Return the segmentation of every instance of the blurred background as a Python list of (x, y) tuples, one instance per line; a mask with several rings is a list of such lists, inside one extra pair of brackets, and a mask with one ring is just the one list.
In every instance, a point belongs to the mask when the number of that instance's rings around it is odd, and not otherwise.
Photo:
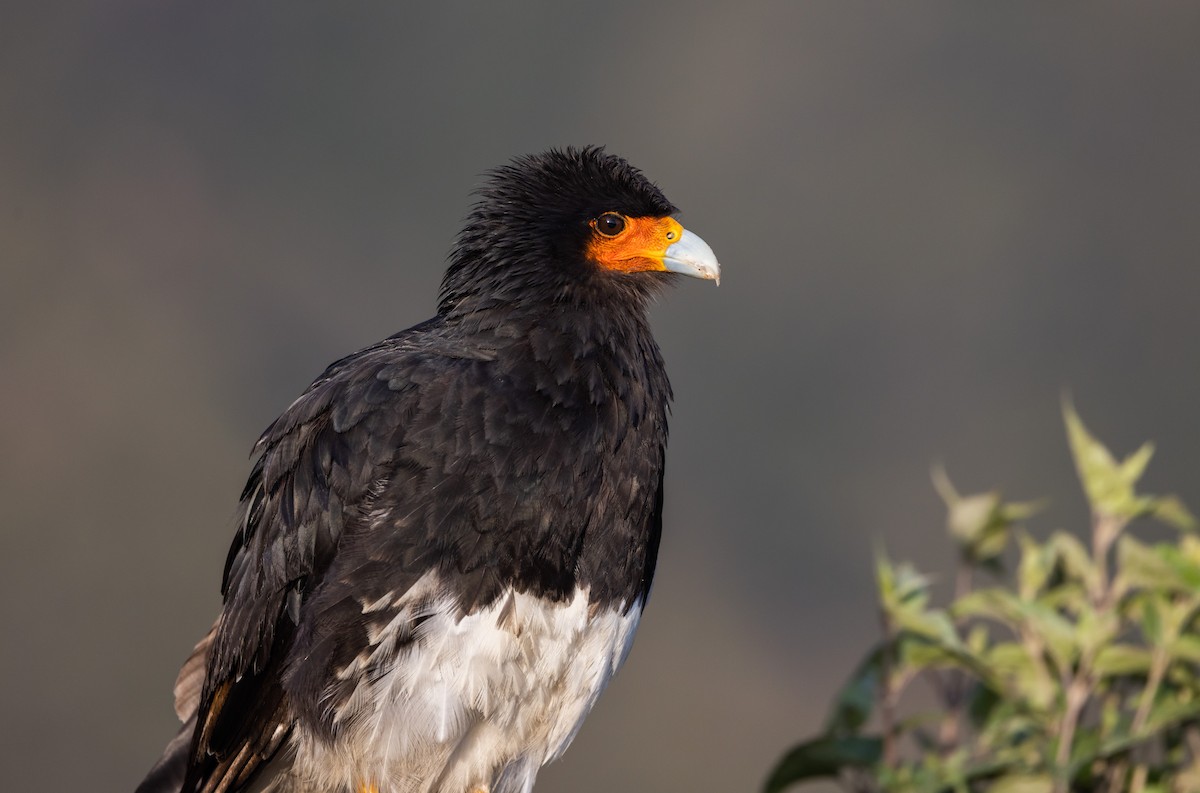
[(1061, 428), (1059, 397), (1068, 389), (1089, 426), (1121, 455), (1150, 438), (1160, 445), (1145, 485), (1200, 506), (1200, 366), (1196, 365), (1200, 320), (1200, 7), (1191, 4), (739, 3), (309, 3), (203, 4), (116, 0), (8, 6), (0, 32), (0, 626), (0, 776), (6, 789), (132, 790), (176, 728), (170, 692), (177, 668), (219, 609), (218, 581), (252, 441), (330, 360), (430, 316), (446, 255), (482, 172), (520, 154), (568, 144), (604, 143), (654, 178), (723, 261), (722, 287), (690, 280), (663, 298), (653, 318), (677, 390), (660, 576), (631, 659), (562, 761), (543, 772), (538, 791), (753, 791), (788, 745), (817, 731), (836, 687), (877, 635), (871, 567), (874, 544), (944, 574), (952, 560), (928, 470), (940, 460), (963, 492), (1000, 487), (1012, 498), (1055, 497), (1034, 527), (1082, 526), (1085, 516)]

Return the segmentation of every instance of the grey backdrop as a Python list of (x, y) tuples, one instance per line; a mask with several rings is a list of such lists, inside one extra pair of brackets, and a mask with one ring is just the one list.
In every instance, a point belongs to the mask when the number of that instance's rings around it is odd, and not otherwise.
[(135, 785), (175, 728), (169, 692), (177, 667), (217, 611), (219, 576), (250, 446), (259, 431), (332, 359), (429, 316), (446, 254), (481, 173), (517, 154), (565, 144), (605, 143), (656, 179), (724, 263), (724, 285), (684, 282), (655, 308), (655, 325), (677, 390), (660, 576), (632, 657), (563, 761), (544, 772), (539, 791), (751, 791), (790, 741), (817, 730), (834, 688), (875, 635), (870, 553), (876, 540), (936, 571), (950, 563), (928, 467), (940, 459), (966, 491), (1001, 485), (1014, 497), (1057, 496), (1038, 526), (1078, 525), (1084, 515), (1060, 428), (1059, 394), (1070, 388), (1086, 421), (1121, 453), (1148, 437), (1161, 445), (1147, 481), (1200, 507), (1200, 372), (1196, 365), (1200, 180), (1200, 7), (1187, 3), (647, 4), (282, 3), (109, 2), (5, 4), (0, 32), (0, 400), (0, 788), (124, 791)]

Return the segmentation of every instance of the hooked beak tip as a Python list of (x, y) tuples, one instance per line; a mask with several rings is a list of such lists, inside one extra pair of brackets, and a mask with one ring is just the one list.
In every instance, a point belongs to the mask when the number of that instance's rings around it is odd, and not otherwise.
[(664, 267), (667, 271), (713, 281), (720, 286), (720, 266), (710, 246), (701, 238), (692, 232), (684, 230), (680, 239), (666, 249), (663, 261)]

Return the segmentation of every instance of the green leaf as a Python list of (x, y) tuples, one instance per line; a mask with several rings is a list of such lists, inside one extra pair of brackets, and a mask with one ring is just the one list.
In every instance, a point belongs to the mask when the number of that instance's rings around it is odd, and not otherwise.
[(913, 674), (928, 670), (956, 666), (954, 655), (938, 644), (918, 635), (905, 632), (897, 639), (897, 674), (901, 677), (911, 677)]
[(932, 471), (933, 484), (947, 506), (947, 527), (950, 535), (958, 541), (962, 553), (971, 563), (986, 565), (995, 561), (1003, 554), (1011, 531), (1015, 523), (1033, 514), (1041, 508), (1041, 503), (1003, 503), (998, 491), (967, 496), (959, 495), (942, 466), (937, 466)]
[(1064, 400), (1063, 409), (1070, 444), (1079, 476), (1094, 513), (1128, 520), (1147, 513), (1151, 505), (1136, 496), (1134, 487), (1153, 455), (1153, 446), (1147, 443), (1122, 463), (1117, 463), (1107, 448), (1091, 435), (1069, 402)]
[(1152, 510), (1153, 517), (1176, 528), (1187, 531), (1194, 531), (1197, 527), (1197, 520), (1178, 497), (1170, 495), (1156, 498)]
[(1162, 610), (1164, 643), (1172, 647), (1184, 632), (1188, 624), (1192, 622), (1200, 606), (1200, 591), (1194, 591), (1188, 596), (1176, 596), (1165, 602)]
[(1196, 589), (1195, 577), (1200, 574), (1200, 567), (1183, 557), (1170, 545), (1148, 546), (1125, 534), (1118, 542), (1117, 553), (1119, 588), (1123, 590), (1138, 588), (1154, 591), (1181, 591), (1190, 592)]
[(1180, 637), (1170, 646), (1170, 655), (1172, 658), (1186, 661), (1196, 664), (1200, 664), (1200, 637), (1189, 634)]
[(831, 736), (840, 737), (856, 733), (869, 718), (877, 698), (878, 691), (882, 680), (884, 648), (879, 646), (865, 658), (841, 689), (827, 722), (826, 733)]
[(949, 506), (947, 524), (952, 535), (967, 545), (975, 544), (991, 525), (1001, 502), (999, 493), (994, 492), (962, 497)]
[(982, 655), (986, 650), (991, 640), (991, 636), (990, 632), (986, 626), (981, 624), (976, 624), (969, 628), (965, 641), (966, 646), (969, 652), (976, 656)]
[(1148, 672), (1151, 662), (1151, 653), (1143, 647), (1125, 644), (1111, 644), (1100, 649), (1093, 663), (1093, 672), (1103, 678), (1117, 676), (1124, 676), (1138, 674), (1144, 675)]
[(989, 721), (995, 712), (998, 705), (1003, 701), (1001, 695), (990, 686), (977, 683), (971, 687), (967, 703), (967, 714), (971, 722), (976, 728), (980, 728)]
[(1081, 584), (1072, 580), (1068, 580), (1063, 583), (1044, 593), (1035, 601), (1043, 606), (1064, 614), (1079, 614), (1090, 602), (1090, 595)]
[(1114, 735), (1122, 723), (1123, 717), (1121, 694), (1110, 691), (1101, 699), (1098, 729), (1101, 735), (1107, 740)]
[(916, 613), (924, 609), (928, 601), (929, 579), (917, 571), (911, 564), (905, 563), (893, 566), (883, 550), (876, 553), (876, 577), (882, 609), (892, 618), (905, 609)]
[(1094, 513), (1128, 521), (1138, 517), (1150, 516), (1183, 530), (1191, 531), (1197, 527), (1197, 520), (1176, 496), (1139, 496), (1134, 489), (1154, 454), (1153, 444), (1146, 443), (1122, 462), (1117, 463), (1106, 447), (1090, 434), (1069, 401), (1064, 400), (1063, 409), (1070, 444), (1078, 473)]
[(1164, 731), (1186, 722), (1195, 722), (1200, 716), (1200, 700), (1184, 701), (1168, 698), (1159, 698), (1151, 709), (1150, 716), (1145, 726), (1136, 733), (1120, 732), (1102, 743), (1094, 753), (1077, 759), (1073, 758), (1073, 764), (1076, 770), (1099, 759), (1126, 752), (1131, 748), (1160, 734)]
[(1200, 565), (1200, 538), (1191, 534), (1180, 537), (1178, 545), (1178, 549), (1181, 556), (1185, 558), (1190, 562), (1194, 564)]
[(1165, 604), (1157, 595), (1149, 595), (1142, 600), (1142, 613), (1141, 626), (1148, 642), (1155, 646), (1162, 644), (1164, 636), (1162, 614)]
[(1055, 700), (1059, 689), (1056, 679), (1050, 676), (1042, 658), (1031, 654), (1029, 649), (1017, 642), (1001, 642), (993, 647), (987, 657), (987, 664), (994, 678), (1001, 681), (1007, 695), (1015, 698), (1037, 711), (1046, 712)]
[(1100, 582), (1100, 575), (1089, 552), (1078, 538), (1063, 531), (1058, 531), (1052, 534), (1047, 544), (1054, 554), (1066, 577), (1081, 582), (1088, 591), (1095, 591)]
[(959, 637), (951, 619), (944, 611), (937, 609), (926, 611), (917, 611), (913, 609), (904, 609), (897, 616), (899, 624), (903, 629), (935, 642), (942, 647), (959, 651), (966, 651)]
[(776, 793), (797, 782), (810, 779), (836, 777), (843, 769), (850, 768), (866, 769), (876, 765), (880, 760), (882, 753), (882, 739), (874, 737), (850, 737), (836, 738), (823, 736), (814, 740), (801, 744), (790, 751), (773, 770), (764, 787), (764, 793)]
[(1022, 531), (1018, 536), (1018, 541), (1021, 551), (1017, 574), (1019, 596), (1024, 600), (1033, 600), (1047, 583), (1054, 568), (1054, 555), (1052, 549), (1041, 545)]
[[(1172, 646), (1180, 637), (1189, 633), (1200, 609), (1200, 565), (1196, 549), (1187, 537), (1177, 546), (1164, 544), (1148, 547), (1127, 536), (1118, 544), (1118, 562), (1117, 587), (1123, 592), (1122, 601), (1125, 611), (1131, 616), (1151, 644)], [(1190, 649), (1185, 645), (1183, 651)]]
[(1060, 614), (1038, 601), (1024, 601), (1011, 592), (1000, 588), (988, 588), (969, 593), (954, 603), (953, 612), (958, 618), (977, 617), (993, 619), (1009, 626), (1016, 632), (1027, 630), (1042, 640), (1050, 654), (1061, 669), (1069, 668), (1076, 657), (1077, 645), (1074, 626)]
[(1154, 545), (1154, 550), (1171, 568), (1176, 578), (1182, 585), (1182, 589), (1188, 592), (1200, 591), (1200, 561), (1185, 553), (1183, 549), (1169, 544)]
[(1192, 701), (1183, 701), (1168, 697), (1159, 697), (1150, 710), (1150, 719), (1146, 720), (1145, 735), (1152, 735), (1185, 721), (1195, 721), (1196, 717), (1200, 717), (1200, 698)]
[(1083, 721), (1079, 725), (1072, 744), (1068, 766), (1070, 778), (1075, 779), (1084, 765), (1090, 765), (1095, 759), (1102, 745), (1100, 736), (1097, 729)]
[[(1123, 477), (1121, 468), (1106, 447), (1091, 435), (1069, 401), (1064, 400), (1063, 410), (1069, 441), (1077, 471), (1093, 510), (1099, 514), (1122, 515), (1128, 508), (1128, 503), (1133, 497), (1132, 484)], [(1134, 455), (1135, 460), (1153, 453), (1144, 448)]]
[(987, 588), (970, 592), (956, 600), (951, 606), (951, 612), (957, 619), (980, 618), (991, 619), (1004, 625), (1015, 633), (1019, 633), (1023, 620), (1020, 607), (1020, 600), (1011, 593), (999, 588)]
[(1076, 621), (1076, 642), (1082, 654), (1089, 657), (1103, 647), (1115, 639), (1120, 628), (1120, 621), (1116, 613), (1111, 610), (1095, 610), (1088, 603), (1080, 605)]
[(1170, 697), (1158, 697), (1150, 710), (1150, 719), (1146, 719), (1146, 726), (1136, 738), (1143, 740), (1153, 737), (1167, 728), (1176, 726), (1184, 722), (1194, 722), (1200, 718), (1200, 699), (1194, 699), (1187, 701)]
[(1128, 535), (1121, 537), (1117, 544), (1117, 575), (1126, 578), (1131, 586), (1138, 587), (1155, 588), (1161, 577), (1170, 575), (1170, 568), (1162, 558), (1153, 552), (1151, 547)]
[(1154, 450), (1153, 444), (1147, 442), (1119, 465), (1119, 473), (1123, 481), (1134, 483), (1140, 479), (1153, 456)]

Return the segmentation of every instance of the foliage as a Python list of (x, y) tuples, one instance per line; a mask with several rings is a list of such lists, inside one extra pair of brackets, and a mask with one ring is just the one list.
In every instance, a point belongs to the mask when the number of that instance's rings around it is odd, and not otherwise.
[[(998, 493), (959, 496), (942, 470), (933, 479), (948, 509), (947, 526), (961, 558), (953, 600), (945, 609), (931, 605), (930, 579), (880, 553), (875, 564), (884, 637), (853, 673), (833, 705), (824, 733), (795, 747), (779, 763), (764, 788), (771, 793), (814, 778), (836, 779), (849, 791), (1038, 793), (1200, 790), (1200, 541), (1193, 535), (1195, 520), (1177, 498), (1142, 495), (1134, 489), (1154, 452), (1149, 443), (1121, 462), (1090, 434), (1069, 404), (1063, 406), (1070, 448), (1091, 509), (1090, 543), (1062, 530), (1039, 541), (1018, 525), (1037, 511), (1037, 504), (1004, 502)], [(1147, 516), (1181, 530), (1176, 543), (1148, 544), (1132, 536), (1130, 522)], [(933, 706), (913, 705), (911, 692), (918, 680), (930, 686)], [(1016, 568), (1006, 574), (1002, 561), (1012, 541), (1016, 543)], [(989, 585), (976, 585), (986, 571)]]

